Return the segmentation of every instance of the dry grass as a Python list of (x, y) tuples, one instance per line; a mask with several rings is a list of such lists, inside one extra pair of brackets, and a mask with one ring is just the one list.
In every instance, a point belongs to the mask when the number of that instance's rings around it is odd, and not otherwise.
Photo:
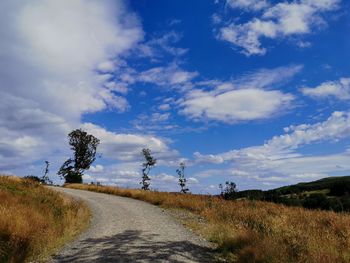
[(75, 236), (88, 225), (90, 214), (89, 209), (82, 202), (76, 201), (44, 187), (32, 181), (21, 179), (17, 177), (0, 176), (0, 262), (16, 262), (43, 261), (60, 246)]
[(214, 242), (218, 245), (218, 249), (232, 262), (308, 262), (313, 263), (350, 262), (350, 215), (324, 211), (311, 210), (295, 207), (290, 207), (266, 202), (254, 201), (227, 201), (214, 197), (194, 195), (188, 195), (160, 192), (124, 189), (114, 187), (81, 185), (73, 184), (66, 187), (106, 193), (138, 199), (168, 208), (185, 210), (204, 218), (204, 222), (199, 222), (193, 228), (209, 240)]

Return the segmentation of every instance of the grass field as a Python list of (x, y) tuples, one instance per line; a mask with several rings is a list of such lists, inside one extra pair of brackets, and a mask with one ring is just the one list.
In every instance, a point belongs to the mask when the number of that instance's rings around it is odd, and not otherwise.
[(0, 262), (44, 262), (47, 257), (63, 244), (74, 237), (79, 233), (88, 225), (90, 214), (88, 207), (83, 203), (71, 199), (30, 180), (24, 180), (17, 177), (0, 176)]
[(281, 205), (267, 202), (243, 200), (239, 201), (226, 201), (216, 197), (136, 190), (102, 186), (96, 186), (77, 184), (72, 184), (65, 187), (100, 192), (138, 199), (167, 208), (180, 210), (194, 216), (187, 216), (187, 225), (207, 239), (217, 244), (218, 251), (222, 253), (230, 262), (310, 262), (314, 263), (345, 262), (350, 262), (350, 214), (305, 209), (297, 207), (288, 207)]

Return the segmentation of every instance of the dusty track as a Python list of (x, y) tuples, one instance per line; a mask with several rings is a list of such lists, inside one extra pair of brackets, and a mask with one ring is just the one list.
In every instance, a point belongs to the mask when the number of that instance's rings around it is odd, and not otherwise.
[(90, 228), (75, 241), (69, 244), (59, 253), (54, 257), (52, 262), (213, 262), (212, 255), (208, 243), (191, 233), (160, 208), (138, 200), (110, 195), (78, 190), (62, 188), (53, 188), (73, 196), (83, 199), (90, 206), (93, 216)]

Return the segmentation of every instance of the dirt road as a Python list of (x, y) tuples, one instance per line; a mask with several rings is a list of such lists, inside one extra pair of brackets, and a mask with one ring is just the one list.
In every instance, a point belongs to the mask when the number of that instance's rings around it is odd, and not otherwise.
[(62, 251), (55, 255), (52, 262), (213, 262), (210, 249), (208, 243), (191, 233), (160, 208), (138, 200), (110, 195), (78, 190), (62, 188), (53, 188), (73, 196), (83, 199), (90, 206), (93, 216), (90, 228), (75, 241), (67, 245)]

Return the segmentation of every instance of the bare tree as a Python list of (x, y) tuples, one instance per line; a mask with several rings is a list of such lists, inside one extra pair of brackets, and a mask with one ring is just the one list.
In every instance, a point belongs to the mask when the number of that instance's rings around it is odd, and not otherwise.
[(185, 162), (181, 162), (180, 165), (179, 169), (176, 170), (177, 173), (179, 177), (179, 183), (178, 183), (181, 188), (180, 192), (186, 194), (189, 190), (186, 186), (187, 179), (185, 177)]
[(142, 149), (142, 155), (144, 156), (145, 160), (145, 161), (142, 165), (143, 167), (142, 172), (143, 176), (142, 177), (142, 181), (139, 183), (142, 184), (142, 189), (145, 190), (149, 190), (150, 180), (151, 180), (148, 175), (150, 171), (154, 166), (156, 163), (156, 159), (152, 157), (151, 152), (151, 150), (147, 148), (143, 148), (145, 149)]
[(53, 182), (49, 179), (48, 175), (49, 171), (49, 165), (50, 165), (49, 161), (45, 161), (45, 166), (46, 164), (44, 174), (42, 178), (42, 182), (46, 184), (53, 184)]

